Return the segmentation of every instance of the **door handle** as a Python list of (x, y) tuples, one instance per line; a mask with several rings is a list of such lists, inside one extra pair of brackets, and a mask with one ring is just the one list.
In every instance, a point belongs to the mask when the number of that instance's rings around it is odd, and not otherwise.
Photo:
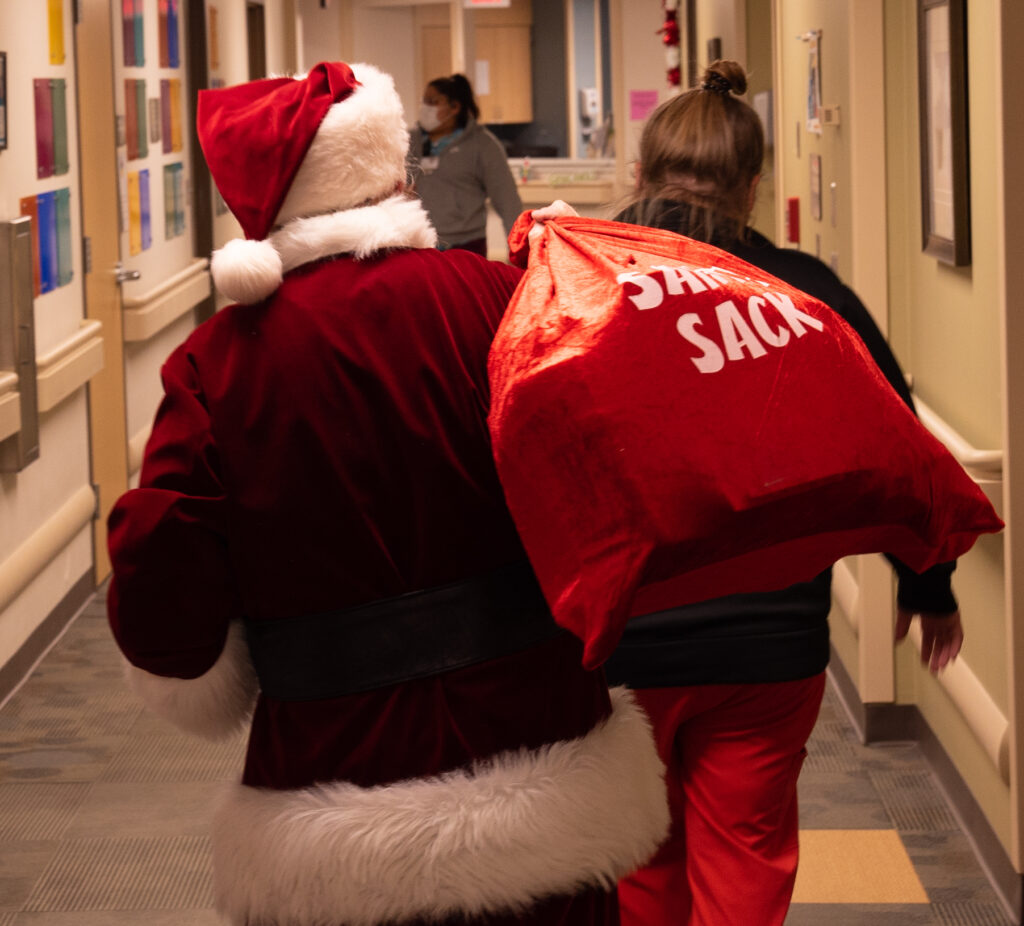
[(116, 280), (119, 284), (129, 281), (139, 280), (141, 274), (139, 270), (133, 270), (125, 269), (120, 262), (115, 266)]

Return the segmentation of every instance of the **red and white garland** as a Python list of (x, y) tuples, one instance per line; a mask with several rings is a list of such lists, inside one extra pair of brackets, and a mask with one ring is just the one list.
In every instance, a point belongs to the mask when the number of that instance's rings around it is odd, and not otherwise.
[(664, 18), (663, 25), (658, 31), (662, 36), (662, 42), (666, 47), (665, 51), (668, 83), (672, 88), (678, 88), (681, 83), (681, 67), (680, 34), (679, 25), (677, 16), (678, 0), (663, 0)]

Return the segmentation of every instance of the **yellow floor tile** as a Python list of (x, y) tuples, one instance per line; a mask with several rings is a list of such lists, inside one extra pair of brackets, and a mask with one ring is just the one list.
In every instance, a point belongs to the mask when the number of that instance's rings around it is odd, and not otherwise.
[(888, 903), (897, 904), (920, 903), (925, 904), (929, 901), (897, 832), (893, 830), (801, 830), (800, 835), (800, 861), (793, 899), (794, 903)]

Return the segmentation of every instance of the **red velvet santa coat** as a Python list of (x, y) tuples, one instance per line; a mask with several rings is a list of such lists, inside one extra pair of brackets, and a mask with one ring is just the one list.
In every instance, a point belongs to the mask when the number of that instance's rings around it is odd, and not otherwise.
[[(496, 480), (487, 437), (486, 352), (519, 272), (463, 252), (439, 253), (419, 204), (397, 197), (377, 205), (291, 223), (272, 237), (287, 271), (280, 289), (264, 303), (227, 308), (196, 330), (162, 369), (165, 390), (137, 488), (120, 498), (109, 520), (114, 576), (109, 593), (110, 625), (130, 664), (131, 682), (153, 709), (191, 731), (216, 737), (250, 720), (256, 685), (240, 620), (277, 621), (374, 601), (475, 576), (524, 557)], [(608, 888), (652, 853), (668, 826), (660, 768), (645, 721), (624, 692), (608, 694), (601, 674), (582, 671), (577, 641), (564, 635), (528, 650), (424, 679), (322, 701), (256, 700), (244, 777), (217, 815), (213, 834), (217, 904), (236, 923), (369, 926), (386, 922), (441, 922), (614, 923), (618, 917)]]

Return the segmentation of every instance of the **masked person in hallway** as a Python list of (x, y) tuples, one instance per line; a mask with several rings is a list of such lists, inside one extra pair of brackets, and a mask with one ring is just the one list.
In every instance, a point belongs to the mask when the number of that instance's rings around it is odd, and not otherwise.
[(417, 126), (411, 134), (410, 160), (413, 165), (413, 185), (438, 233), (438, 247), (466, 249), (487, 256), (486, 226), (488, 198), (500, 217), (507, 235), (522, 209), (522, 203), (501, 142), (478, 121), (479, 111), (470, 82), (462, 73), (432, 80), (425, 89)]
[(422, 203), (404, 192), (408, 135), (392, 80), (372, 67), (333, 62), (316, 65), (306, 77), (272, 79), (200, 93), (197, 131), (214, 180), (247, 235), (213, 254), (212, 271), (217, 288), (236, 302), (197, 328), (162, 368), (164, 390), (137, 487), (119, 499), (110, 517), (110, 622), (135, 690), (162, 716), (191, 732), (214, 737), (249, 731), (243, 779), (229, 790), (212, 823), (216, 906), (237, 926), (371, 926), (377, 924), (612, 926), (618, 922), (615, 881), (650, 857), (669, 826), (663, 774), (646, 717), (627, 691), (609, 693), (602, 673), (583, 671), (580, 642), (555, 626), (524, 555), (495, 473), (487, 430), (486, 354), (520, 271), (464, 251), (440, 252)]
[[(830, 648), (827, 618), (831, 604), (831, 569), (809, 582), (769, 593), (736, 595), (632, 618), (606, 668), (611, 683), (630, 685), (651, 717), (662, 758), (666, 763), (673, 821), (670, 837), (649, 864), (620, 883), (622, 926), (781, 926), (789, 906), (798, 863), (797, 780), (823, 694)], [(746, 73), (737, 62), (719, 61), (709, 66), (699, 86), (664, 103), (650, 117), (641, 136), (636, 193), (617, 220), (672, 231), (722, 248), (827, 303), (859, 333), (884, 375), (908, 405), (913, 404), (901, 371), (885, 339), (856, 295), (824, 263), (800, 251), (778, 248), (749, 226), (764, 150), (762, 125), (753, 109), (737, 97), (746, 91)], [(936, 672), (957, 656), (963, 637), (957, 603), (950, 586), (954, 563), (939, 565), (919, 575), (894, 560), (898, 581), (896, 638), (905, 636), (915, 615), (921, 622), (924, 661)], [(533, 213), (540, 220), (572, 212), (563, 202)]]

